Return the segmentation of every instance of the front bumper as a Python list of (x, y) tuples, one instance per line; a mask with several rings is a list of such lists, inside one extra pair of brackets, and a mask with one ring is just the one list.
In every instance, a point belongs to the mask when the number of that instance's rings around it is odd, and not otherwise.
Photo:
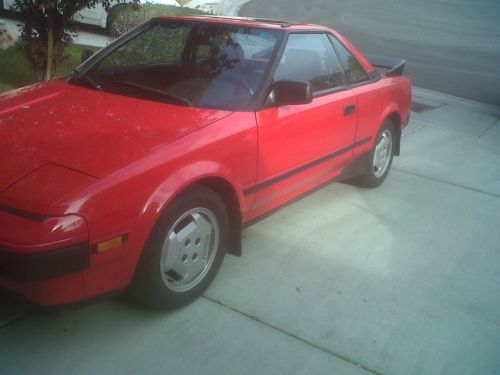
[(59, 249), (36, 253), (20, 253), (10, 251), (0, 248), (0, 279), (18, 282), (28, 282), (44, 280), (62, 276), (84, 270), (90, 266), (90, 255), (88, 242)]
[(66, 215), (55, 217), (48, 217), (37, 215), (29, 215), (13, 210), (0, 209), (0, 287), (14, 293), (22, 296), (36, 304), (45, 306), (67, 304), (84, 298), (83, 279), (83, 271), (90, 267), (90, 250), (87, 226), (83, 218), (76, 215)]

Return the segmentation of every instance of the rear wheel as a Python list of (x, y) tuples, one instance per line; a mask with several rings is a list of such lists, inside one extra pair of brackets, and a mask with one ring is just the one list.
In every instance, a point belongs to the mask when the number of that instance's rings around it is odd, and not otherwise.
[(377, 135), (376, 141), (372, 150), (370, 153), (369, 163), (364, 174), (354, 179), (354, 183), (368, 187), (377, 187), (384, 181), (388, 174), (392, 164), (395, 144), (395, 132), (393, 123), (387, 119), (383, 124)]
[(226, 249), (228, 238), (228, 215), (223, 201), (213, 190), (200, 185), (196, 185), (187, 189), (168, 206), (165, 212), (156, 225), (141, 258), (131, 289), (132, 294), (141, 301), (151, 306), (162, 309), (170, 309), (186, 305), (202, 294), (214, 278), (222, 262)]

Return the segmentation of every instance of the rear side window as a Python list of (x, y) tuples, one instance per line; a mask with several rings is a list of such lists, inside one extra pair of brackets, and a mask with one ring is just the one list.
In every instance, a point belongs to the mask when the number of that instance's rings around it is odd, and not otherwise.
[(331, 89), (345, 85), (345, 79), (342, 66), (339, 61), (328, 38), (325, 34), (291, 34), (288, 39), (287, 43), (278, 67), (275, 74), (274, 80), (306, 81), (310, 83), (312, 88), (313, 92), (317, 92)]
[(345, 72), (346, 76), (351, 83), (356, 83), (364, 81), (369, 78), (365, 70), (353, 55), (348, 51), (344, 45), (337, 40), (334, 36), (330, 35), (330, 39), (332, 42), (337, 53), (343, 64), (345, 68)]

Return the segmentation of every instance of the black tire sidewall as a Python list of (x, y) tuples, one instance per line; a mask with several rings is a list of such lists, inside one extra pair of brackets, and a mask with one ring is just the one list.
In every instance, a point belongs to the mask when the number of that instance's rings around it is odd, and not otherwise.
[[(372, 164), (371, 171), (373, 178), (380, 182), (379, 184), (383, 182), (387, 176), (391, 168), (393, 160), (395, 145), (395, 132), (393, 122), (386, 120), (381, 127), (377, 135), (371, 156), (371, 160)], [(388, 130), (391, 134), (391, 150), (390, 159), (386, 169), (383, 175), (379, 177), (375, 177), (373, 165), (376, 146), (378, 142), (380, 137), (385, 130)]]
[[(370, 151), (365, 173), (352, 181), (358, 185), (366, 187), (372, 188), (380, 186), (386, 178), (391, 168), (393, 160), (396, 140), (395, 137), (395, 128), (393, 122), (387, 119), (382, 125), (379, 130), (376, 136), (374, 144), (371, 151)], [(378, 141), (381, 135), (385, 130), (389, 130), (391, 134), (391, 153), (389, 162), (385, 171), (383, 175), (379, 177), (375, 176), (374, 167), (374, 157)]]
[[(367, 155), (368, 156), (363, 162), (363, 172), (359, 176), (355, 177), (350, 180), (352, 184), (369, 188), (374, 188), (380, 186), (387, 176), (388, 175), (392, 165), (392, 161), (394, 157), (395, 144), (396, 140), (395, 135), (395, 126), (391, 120), (385, 120), (377, 133), (373, 147)], [(392, 140), (391, 147), (391, 155), (386, 169), (383, 175), (379, 177), (375, 176), (375, 172), (373, 166), (373, 162), (378, 141), (381, 134), (386, 130), (390, 130)]]
[[(202, 294), (214, 279), (222, 263), (227, 248), (229, 224), (227, 210), (223, 201), (213, 190), (201, 185), (193, 185), (185, 190), (169, 204), (155, 226), (145, 247), (137, 268), (135, 276), (130, 289), (134, 297), (151, 306), (162, 309), (172, 309), (186, 305)], [(164, 242), (171, 228), (181, 216), (189, 210), (198, 207), (205, 208), (213, 212), (218, 221), (220, 231), (219, 246), (213, 262), (205, 277), (193, 288), (184, 292), (177, 292), (168, 288), (163, 279), (160, 267)]]

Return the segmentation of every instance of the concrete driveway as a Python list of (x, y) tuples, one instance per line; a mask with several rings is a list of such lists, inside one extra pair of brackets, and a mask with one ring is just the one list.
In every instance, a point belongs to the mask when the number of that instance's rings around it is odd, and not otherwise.
[(2, 300), (0, 310), (0, 374), (11, 374), (278, 374), (500, 374), (500, 230), (500, 108), (482, 105), (416, 88), (415, 99), (420, 105), (404, 135), (401, 157), (397, 158), (386, 182), (379, 189), (369, 190), (338, 183), (331, 184), (244, 230), (244, 256), (240, 259), (227, 255), (220, 273), (205, 295), (187, 308), (169, 313), (151, 311), (118, 298), (67, 313), (45, 316), (30, 315)]

